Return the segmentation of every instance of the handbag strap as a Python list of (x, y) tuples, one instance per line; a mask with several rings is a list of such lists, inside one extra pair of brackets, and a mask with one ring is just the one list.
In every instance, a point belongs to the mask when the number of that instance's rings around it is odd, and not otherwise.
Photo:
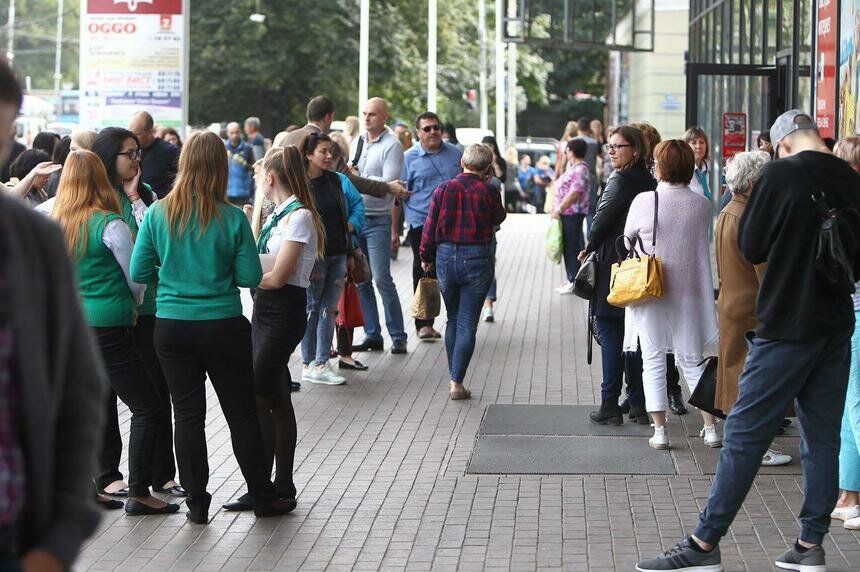
[(652, 251), (651, 255), (652, 257), (656, 255), (656, 240), (658, 220), (658, 209), (659, 203), (658, 196), (658, 192), (655, 188), (654, 193), (654, 217), (653, 221), (652, 244)]
[[(637, 236), (631, 239), (631, 238), (625, 235), (621, 235), (616, 239), (615, 246), (619, 261), (629, 258), (634, 258), (632, 257), (640, 258), (640, 250), (642, 255), (647, 256), (641, 236)], [(621, 245), (625, 243), (623, 242), (626, 238), (630, 245), (626, 255), (621, 252)], [(636, 246), (637, 241), (639, 245), (639, 251), (637, 251)]]

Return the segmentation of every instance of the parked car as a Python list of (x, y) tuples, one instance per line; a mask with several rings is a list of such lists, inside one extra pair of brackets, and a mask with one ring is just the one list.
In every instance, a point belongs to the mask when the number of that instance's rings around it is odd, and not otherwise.
[(548, 156), (553, 169), (557, 160), (557, 150), (560, 142), (556, 139), (547, 137), (516, 137), (516, 149), (520, 158), (524, 155), (529, 155), (532, 161), (532, 165), (536, 164), (539, 158), (544, 155)]
[(33, 138), (39, 133), (47, 130), (47, 122), (44, 118), (35, 116), (21, 116), (15, 119), (15, 140), (29, 148), (31, 146)]

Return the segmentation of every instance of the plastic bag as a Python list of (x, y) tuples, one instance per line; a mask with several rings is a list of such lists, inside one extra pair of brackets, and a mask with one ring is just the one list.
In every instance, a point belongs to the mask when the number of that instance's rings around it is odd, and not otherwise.
[(550, 225), (548, 229), (546, 241), (546, 252), (550, 260), (555, 264), (559, 264), (562, 259), (564, 245), (563, 242), (562, 225), (560, 219), (550, 220)]

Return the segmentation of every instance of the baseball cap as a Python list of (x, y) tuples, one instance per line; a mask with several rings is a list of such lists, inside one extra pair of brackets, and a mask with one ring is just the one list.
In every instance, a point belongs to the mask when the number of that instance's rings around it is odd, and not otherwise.
[(774, 148), (778, 147), (780, 141), (789, 135), (797, 131), (810, 129), (818, 131), (815, 122), (808, 114), (796, 109), (792, 109), (781, 114), (774, 122), (770, 130), (772, 141)]

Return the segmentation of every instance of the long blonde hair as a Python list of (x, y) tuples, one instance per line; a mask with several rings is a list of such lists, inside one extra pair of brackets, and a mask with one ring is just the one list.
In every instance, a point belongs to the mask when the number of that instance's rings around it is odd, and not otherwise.
[(273, 148), (268, 151), (263, 160), (262, 168), (264, 172), (271, 172), (278, 181), (286, 187), (289, 192), (311, 212), (313, 224), (317, 235), (317, 256), (321, 258), (324, 254), (325, 240), (325, 231), (311, 191), (309, 182), (305, 168), (304, 159), (296, 146), (289, 146), (284, 148)]
[(178, 173), (174, 187), (164, 200), (166, 217), (171, 234), (178, 235), (184, 232), (196, 210), (201, 235), (206, 230), (213, 219), (220, 219), (219, 207), (222, 203), (227, 204), (226, 195), (228, 180), (227, 152), (223, 142), (217, 134), (206, 131), (193, 134), (183, 145), (180, 156)]
[(55, 202), (51, 214), (59, 223), (64, 235), (69, 252), (76, 258), (82, 257), (87, 248), (88, 240), (87, 224), (94, 212), (99, 211), (121, 214), (121, 208), (118, 196), (110, 183), (103, 163), (95, 153), (87, 150), (70, 151), (66, 160), (58, 186)]

